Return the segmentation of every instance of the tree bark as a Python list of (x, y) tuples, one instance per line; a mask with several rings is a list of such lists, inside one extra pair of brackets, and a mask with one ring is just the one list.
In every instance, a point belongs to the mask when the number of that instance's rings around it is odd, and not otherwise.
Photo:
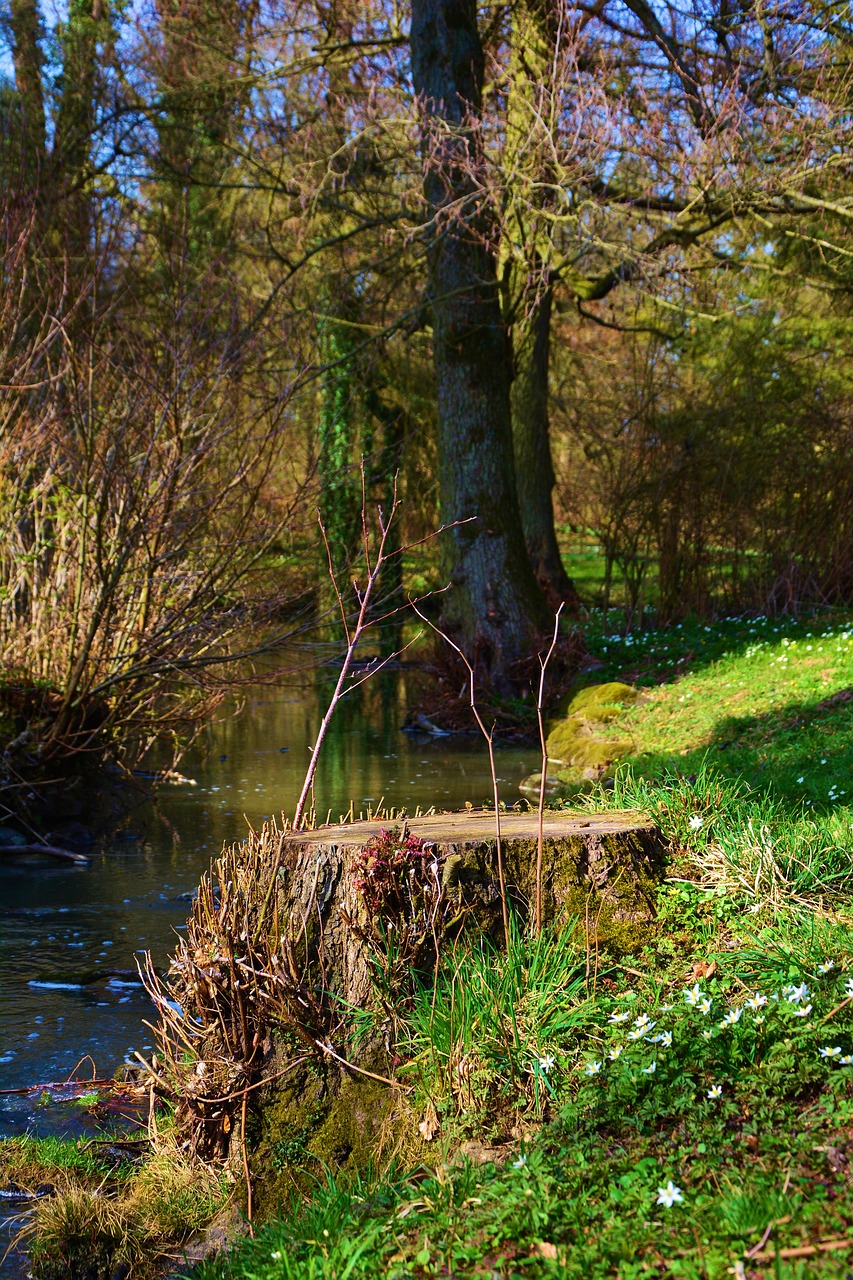
[(37, 0), (10, 0), (10, 24), (13, 40), (13, 58), (16, 87), (20, 104), (24, 154), (31, 159), (29, 168), (40, 169), (43, 162), (45, 149), (45, 116), (41, 73), (43, 57), (39, 42), (41, 24)]
[(579, 595), (564, 568), (555, 530), (552, 492), (556, 481), (551, 453), (549, 411), (549, 360), (553, 288), (549, 282), (537, 298), (531, 301), (529, 311), (518, 303), (512, 329), (514, 375), (511, 388), (512, 431), (517, 491), (527, 550), (535, 576), (549, 605), (555, 609), (563, 602), (572, 613), (580, 607)]
[(447, 533), (444, 550), (452, 589), (447, 598), (444, 621), (470, 658), (500, 687), (511, 664), (526, 652), (547, 623), (547, 610), (526, 554), (515, 482), (510, 411), (510, 362), (507, 338), (501, 315), (490, 213), (478, 193), (477, 172), (482, 164), (477, 129), (480, 117), (484, 62), (474, 0), (413, 0), (411, 52), (414, 85), (423, 111), (424, 189), (432, 220), (429, 271), (438, 415), (439, 471), (442, 521), (467, 521)]
[(541, 0), (518, 0), (513, 7), (506, 135), (505, 168), (516, 190), (509, 189), (508, 223), (511, 239), (504, 279), (508, 286), (504, 295), (505, 317), (512, 335), (514, 376), (511, 391), (512, 430), (518, 497), (527, 550), (537, 581), (552, 609), (563, 603), (574, 612), (581, 602), (564, 568), (555, 532), (552, 496), (555, 480), (550, 444), (548, 387), (553, 283), (548, 274), (548, 237), (537, 243), (536, 211), (549, 201), (551, 152), (543, 122), (548, 122), (552, 106), (549, 84), (557, 34), (555, 8)]

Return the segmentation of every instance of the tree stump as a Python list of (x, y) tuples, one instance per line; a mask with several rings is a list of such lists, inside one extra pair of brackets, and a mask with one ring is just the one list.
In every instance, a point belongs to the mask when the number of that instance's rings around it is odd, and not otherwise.
[[(497, 939), (500, 935), (501, 910), (495, 817), (491, 812), (470, 811), (405, 819), (396, 823), (380, 820), (328, 826), (287, 836), (280, 872), (280, 919), (290, 932), (311, 941), (311, 949), (337, 996), (351, 1005), (361, 1006), (371, 986), (366, 937), (378, 924), (365, 901), (363, 851), (390, 829), (402, 840), (408, 835), (422, 844), (444, 900), (442, 928), (459, 930), (467, 920)], [(664, 872), (664, 843), (648, 815), (635, 811), (607, 813), (546, 812), (543, 824), (543, 923), (564, 922), (575, 916), (586, 922), (590, 937), (618, 952), (630, 951), (655, 917), (653, 888)], [(500, 829), (507, 895), (513, 909), (524, 919), (531, 911), (535, 898), (538, 818), (536, 814), (501, 814)]]
[[(226, 848), (202, 880), (186, 930), (165, 979), (147, 962), (144, 979), (160, 1010), (158, 1061), (149, 1067), (153, 1089), (175, 1105), (175, 1130), (188, 1147), (207, 1158), (233, 1158), (232, 1134), (239, 1132), (250, 1148), (258, 1205), (274, 1206), (312, 1159), (331, 1169), (359, 1168), (383, 1149), (384, 1135), (407, 1133), (407, 1089), (392, 1081), (399, 1062), (394, 1030), (416, 981), (431, 982), (438, 959), (462, 933), (490, 936), (500, 948), (504, 934), (494, 813), (472, 812), (358, 822), (292, 834), (268, 823), (241, 845)], [(543, 819), (542, 902), (545, 925), (581, 928), (580, 947), (620, 954), (638, 949), (654, 928), (654, 887), (664, 871), (664, 842), (646, 814), (551, 813)], [(530, 915), (536, 892), (537, 814), (500, 814), (502, 856), (507, 897), (521, 922)]]

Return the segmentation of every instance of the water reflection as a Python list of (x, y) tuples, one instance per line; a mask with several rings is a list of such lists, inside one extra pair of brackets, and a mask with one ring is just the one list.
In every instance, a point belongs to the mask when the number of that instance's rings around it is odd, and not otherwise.
[[(151, 948), (157, 964), (165, 964), (174, 932), (184, 926), (190, 896), (211, 856), (268, 816), (293, 810), (325, 704), (327, 681), (307, 684), (289, 677), (249, 688), (241, 715), (225, 706), (180, 767), (197, 785), (161, 789), (155, 803), (142, 802), (130, 813), (124, 833), (96, 853), (90, 866), (80, 868), (28, 861), (0, 864), (0, 1090), (66, 1078), (84, 1054), (93, 1056), (99, 1074), (108, 1074), (135, 1049), (146, 1050), (151, 1036), (141, 1021), (151, 1013), (142, 991), (104, 973), (134, 969), (137, 952)], [(383, 796), (387, 805), (458, 808), (468, 801), (478, 805), (492, 793), (487, 758), (481, 738), (413, 738), (399, 731), (406, 710), (406, 677), (382, 676), (345, 699), (330, 729), (316, 778), (316, 803), (320, 819), (376, 805)], [(534, 748), (500, 750), (497, 764), (507, 799), (516, 799), (518, 781), (537, 766)], [(29, 1122), (22, 1108), (6, 1104), (0, 1096), (0, 1136), (21, 1130)]]

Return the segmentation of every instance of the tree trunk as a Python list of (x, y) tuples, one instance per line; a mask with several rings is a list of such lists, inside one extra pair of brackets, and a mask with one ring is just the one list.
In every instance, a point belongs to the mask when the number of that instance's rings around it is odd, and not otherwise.
[(548, 405), (549, 385), (550, 328), (553, 291), (550, 282), (526, 309), (522, 300), (517, 301), (512, 331), (514, 374), (511, 390), (512, 431), (517, 491), (527, 551), (539, 585), (550, 606), (556, 609), (562, 601), (570, 611), (577, 611), (580, 601), (576, 590), (565, 570), (555, 532), (552, 496), (555, 480), (551, 451)]
[(37, 0), (10, 0), (10, 24), (13, 40), (13, 56), (15, 79), (21, 114), (22, 138), (26, 170), (40, 170), (44, 158), (45, 144), (45, 116), (41, 73), (43, 57), (39, 42), (41, 24)]
[(512, 662), (527, 652), (549, 617), (526, 554), (515, 483), (510, 412), (510, 365), (508, 343), (501, 317), (490, 215), (478, 191), (477, 174), (482, 165), (477, 129), (480, 111), (484, 60), (477, 24), (475, 0), (413, 0), (411, 50), (414, 87), (422, 102), (426, 198), (433, 219), (429, 263), (438, 416), (439, 472), (442, 521), (468, 521), (447, 533), (444, 550), (452, 588), (447, 599), (444, 622), (469, 656), (500, 687)]
[(518, 0), (513, 6), (504, 170), (512, 176), (506, 224), (512, 241), (504, 247), (509, 261), (505, 269), (505, 317), (512, 335), (514, 376), (511, 391), (512, 430), (519, 506), (527, 549), (537, 581), (552, 609), (564, 602), (572, 612), (581, 604), (576, 591), (565, 571), (555, 533), (552, 494), (555, 482), (549, 439), (548, 388), (553, 283), (548, 274), (549, 237), (536, 229), (536, 211), (551, 202), (551, 153), (549, 131), (542, 123), (552, 119), (553, 103), (549, 88), (558, 33), (558, 18), (554, 7), (541, 0)]

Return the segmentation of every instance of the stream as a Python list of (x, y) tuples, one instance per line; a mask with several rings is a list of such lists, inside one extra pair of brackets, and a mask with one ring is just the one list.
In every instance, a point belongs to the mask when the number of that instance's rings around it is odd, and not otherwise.
[[(327, 695), (315, 683), (295, 684), (291, 676), (285, 683), (251, 686), (239, 715), (226, 704), (179, 767), (196, 785), (160, 785), (154, 799), (141, 799), (117, 835), (93, 851), (90, 865), (72, 866), (29, 857), (0, 863), (0, 1091), (67, 1079), (81, 1063), (79, 1077), (110, 1076), (137, 1051), (148, 1052), (152, 1036), (142, 1021), (153, 1013), (140, 987), (121, 978), (87, 981), (94, 970), (135, 970), (136, 955), (150, 949), (158, 966), (165, 967), (176, 932), (183, 928), (199, 876), (223, 845), (244, 837), (246, 816), (255, 826), (270, 816), (293, 811)], [(435, 738), (402, 732), (408, 672), (367, 683), (341, 704), (324, 747), (316, 780), (316, 804), (320, 819), (379, 804), (415, 807), (461, 808), (467, 800), (478, 806), (492, 794), (487, 754), (480, 735)], [(35, 1106), (32, 1096), (0, 1094), (0, 1138), (25, 1131), (54, 1132), (58, 1122), (53, 1108)], [(518, 781), (539, 766), (536, 748), (503, 748), (496, 755), (503, 796), (511, 803), (518, 798)]]

